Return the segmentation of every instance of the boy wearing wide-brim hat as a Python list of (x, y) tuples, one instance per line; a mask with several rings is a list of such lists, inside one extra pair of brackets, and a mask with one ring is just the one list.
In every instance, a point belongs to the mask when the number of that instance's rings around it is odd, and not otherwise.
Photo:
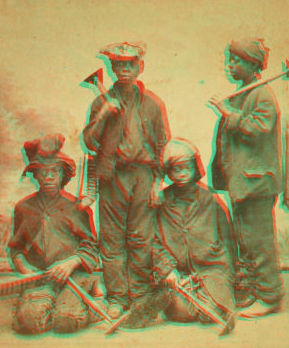
[[(139, 301), (150, 292), (150, 249), (154, 228), (154, 207), (160, 203), (158, 189), (162, 176), (159, 166), (159, 154), (167, 140), (169, 133), (164, 104), (156, 95), (145, 89), (142, 83), (136, 80), (144, 68), (143, 57), (145, 53), (145, 45), (141, 43), (125, 43), (107, 46), (99, 52), (109, 58), (117, 80), (106, 95), (99, 97), (92, 103), (90, 121), (83, 131), (83, 139), (88, 149), (97, 153), (95, 160), (95, 171), (88, 170), (89, 179), (93, 177), (99, 179), (99, 208), (100, 230), (99, 240), (109, 307), (108, 314), (113, 318), (119, 317), (124, 309), (131, 304)], [(82, 206), (88, 200), (84, 199)]]
[[(198, 181), (205, 175), (198, 149), (187, 140), (179, 138), (170, 140), (164, 149), (161, 158), (163, 169), (173, 184), (164, 190), (165, 201), (157, 213), (157, 232), (152, 250), (153, 270), (155, 278), (158, 284), (174, 288), (179, 285), (184, 278), (191, 277), (197, 281), (199, 285), (189, 283), (186, 287), (188, 291), (196, 292), (199, 299), (210, 306), (212, 311), (216, 312), (226, 320), (235, 310), (233, 291), (233, 278), (231, 274), (231, 261), (225, 245), (226, 239), (229, 235), (230, 225), (225, 211), (206, 187)], [(169, 320), (180, 322), (190, 322), (199, 321), (203, 323), (213, 321), (210, 317), (176, 293), (171, 304), (165, 309), (165, 313)]]
[(95, 279), (90, 275), (97, 266), (98, 249), (90, 222), (90, 216), (89, 211), (78, 211), (76, 198), (64, 192), (64, 187), (75, 174), (75, 162), (61, 151), (65, 139), (59, 133), (24, 143), (24, 149), (29, 161), (22, 175), (32, 172), (39, 185), (39, 191), (23, 199), (15, 205), (13, 235), (8, 245), (12, 261), (17, 271), (23, 274), (31, 274), (42, 271), (52, 280), (41, 287), (24, 291), (18, 300), (13, 321), (13, 329), (21, 333), (42, 333), (52, 329), (58, 332), (73, 332), (86, 326), (90, 320), (90, 314), (87, 307), (64, 283), (71, 275), (84, 290), (90, 291)]
[[(212, 166), (213, 183), (215, 188), (228, 191), (232, 204), (236, 243), (240, 252), (241, 260), (245, 262), (252, 279), (251, 289), (256, 302), (241, 314), (245, 317), (255, 317), (265, 315), (280, 310), (281, 299), (283, 295), (276, 248), (274, 208), (277, 196), (282, 190), (280, 159), (281, 152), (280, 125), (279, 109), (274, 94), (268, 86), (260, 86), (231, 98), (227, 104), (215, 96), (208, 101), (222, 114), (218, 127), (216, 153)], [(244, 86), (256, 81), (258, 75), (266, 66), (268, 58), (268, 50), (264, 45), (263, 41), (258, 39), (246, 39), (238, 41), (233, 41), (229, 46), (229, 68), (232, 78)], [(238, 254), (234, 258), (238, 260)]]

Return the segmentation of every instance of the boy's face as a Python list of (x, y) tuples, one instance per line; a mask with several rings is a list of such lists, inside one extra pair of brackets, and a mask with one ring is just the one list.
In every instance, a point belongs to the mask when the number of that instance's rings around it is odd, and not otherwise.
[(61, 165), (57, 164), (44, 164), (37, 168), (35, 172), (35, 177), (37, 180), (40, 186), (40, 190), (48, 194), (52, 194), (52, 195), (56, 193), (60, 190), (64, 174), (63, 172), (63, 168)]
[(142, 72), (141, 69), (141, 61), (137, 60), (113, 60), (112, 63), (112, 67), (113, 71), (116, 75), (119, 82), (126, 84), (131, 84), (137, 79), (138, 75)]
[(252, 62), (242, 58), (232, 53), (230, 53), (229, 60), (229, 68), (231, 75), (234, 79), (235, 80), (240, 80), (245, 81), (249, 80), (255, 75), (256, 69), (256, 65)]
[(170, 180), (174, 182), (177, 186), (183, 186), (189, 182), (192, 181), (195, 176), (195, 167), (193, 162), (191, 161), (185, 161), (183, 162), (178, 162), (171, 167), (168, 174), (167, 174)]

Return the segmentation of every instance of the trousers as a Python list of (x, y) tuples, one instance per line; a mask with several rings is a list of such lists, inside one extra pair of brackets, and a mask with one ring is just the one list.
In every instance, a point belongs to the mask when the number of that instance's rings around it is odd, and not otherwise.
[(100, 183), (99, 217), (100, 225), (99, 241), (101, 258), (103, 263), (103, 275), (107, 293), (107, 299), (109, 303), (117, 303), (126, 306), (142, 297), (151, 291), (150, 274), (150, 252), (151, 244), (155, 229), (154, 223), (155, 215), (155, 211), (149, 207), (149, 201), (150, 191), (153, 181), (153, 173), (151, 168), (147, 165), (137, 165), (133, 164), (125, 167), (116, 169), (115, 175), (111, 181)]
[(283, 297), (282, 285), (282, 281), (279, 273), (278, 258), (275, 233), (275, 214), (274, 216), (275, 197), (265, 197), (261, 198), (248, 199), (238, 202), (233, 202), (232, 206), (233, 210), (234, 230), (235, 238), (239, 248), (239, 255), (246, 265), (249, 270), (252, 277), (252, 290), (256, 298), (268, 303), (274, 302), (279, 300)]

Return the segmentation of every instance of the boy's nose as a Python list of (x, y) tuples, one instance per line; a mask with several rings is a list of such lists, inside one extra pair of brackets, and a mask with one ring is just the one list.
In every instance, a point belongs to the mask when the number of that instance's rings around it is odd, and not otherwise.
[(52, 172), (48, 172), (46, 176), (46, 179), (50, 180), (48, 179), (54, 179), (54, 174)]
[(126, 71), (128, 71), (130, 68), (130, 62), (128, 61), (126, 62), (125, 60), (122, 65), (122, 69)]

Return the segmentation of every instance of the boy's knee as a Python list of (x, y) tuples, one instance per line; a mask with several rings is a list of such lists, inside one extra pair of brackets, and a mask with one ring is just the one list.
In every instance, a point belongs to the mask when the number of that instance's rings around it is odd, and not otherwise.
[(33, 333), (37, 334), (47, 332), (51, 327), (51, 314), (53, 307), (53, 299), (43, 299), (30, 297), (23, 300), (21, 302), (16, 310), (15, 315), (13, 321), (13, 328), (16, 332), (29, 333)]
[(54, 331), (60, 333), (69, 333), (74, 332), (88, 325), (89, 321), (89, 314), (84, 304), (80, 304), (73, 308), (68, 308), (63, 306), (59, 306), (55, 308), (53, 320)]

